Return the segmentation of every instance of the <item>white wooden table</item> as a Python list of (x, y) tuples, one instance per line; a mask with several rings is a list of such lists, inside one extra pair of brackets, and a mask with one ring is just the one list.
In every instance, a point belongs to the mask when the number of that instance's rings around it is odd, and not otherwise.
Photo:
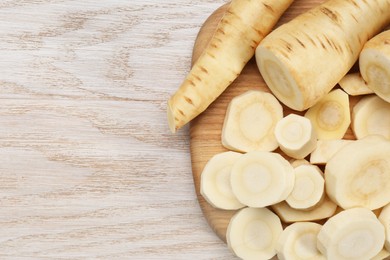
[(190, 162), (188, 126), (175, 135), (170, 134), (166, 120), (166, 100), (177, 88), (189, 70), (192, 47), (197, 33), (202, 23), (224, 0), (44, 0), (0, 0), (0, 259), (235, 259), (224, 244), (216, 237), (204, 219), (195, 196)]

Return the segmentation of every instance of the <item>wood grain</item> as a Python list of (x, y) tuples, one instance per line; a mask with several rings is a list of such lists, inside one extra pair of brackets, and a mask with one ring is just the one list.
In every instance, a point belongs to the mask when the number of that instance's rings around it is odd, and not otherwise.
[[(227, 106), (233, 97), (241, 94), (250, 89), (256, 89), (270, 92), (263, 80), (258, 70), (254, 59), (252, 59), (243, 70), (241, 74), (215, 102), (203, 113), (191, 122), (190, 130), (191, 144), (191, 155), (193, 175), (198, 199), (203, 212), (210, 226), (223, 241), (226, 242), (226, 230), (230, 219), (236, 211), (228, 211), (214, 208), (200, 195), (200, 177), (203, 169), (208, 160), (217, 153), (228, 151), (221, 145), (221, 132)], [(193, 53), (193, 63), (197, 59), (207, 44), (224, 12), (227, 6), (225, 5), (214, 12), (207, 20), (200, 31), (197, 38)], [(315, 6), (324, 1), (322, 0), (296, 0), (283, 16), (279, 22), (279, 24), (285, 23), (306, 10)], [(353, 131), (349, 128), (344, 137), (346, 139), (354, 139)], [(283, 106), (285, 115), (292, 113), (302, 114), (302, 112), (293, 111), (285, 106)], [(350, 97), (350, 106), (353, 107), (359, 99), (359, 97)], [(276, 150), (287, 158), (280, 150)]]

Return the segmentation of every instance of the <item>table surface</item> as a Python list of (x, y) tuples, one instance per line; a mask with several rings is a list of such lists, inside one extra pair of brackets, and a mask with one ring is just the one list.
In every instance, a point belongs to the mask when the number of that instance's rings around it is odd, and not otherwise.
[(203, 216), (196, 199), (191, 171), (188, 126), (174, 135), (169, 132), (166, 119), (166, 101), (180, 84), (189, 70), (192, 48), (199, 28), (212, 11), (227, 1), (221, 0), (112, 0), (108, 1), (84, 0), (0, 0), (0, 253), (0, 259), (235, 259), (209, 227)]

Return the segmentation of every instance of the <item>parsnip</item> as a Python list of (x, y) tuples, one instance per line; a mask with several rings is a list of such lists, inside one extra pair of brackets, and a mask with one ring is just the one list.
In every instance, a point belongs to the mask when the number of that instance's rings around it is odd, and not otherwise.
[(271, 90), (282, 103), (295, 110), (302, 111), (314, 105), (330, 91), (347, 73), (356, 61), (362, 48), (366, 41), (376, 34), (386, 25), (390, 22), (390, 0), (369, 1), (365, 0), (329, 0), (306, 12), (271, 32), (259, 45), (256, 50), (256, 61), (262, 76)]
[(169, 126), (172, 132), (175, 132), (181, 127), (190, 121), (205, 110), (236, 78), (241, 72), (245, 65), (252, 57), (258, 44), (270, 31), (274, 26), (280, 17), (294, 0), (281, 0), (277, 1), (271, 0), (232, 0), (225, 14), (219, 24), (214, 35), (200, 57), (198, 59), (182, 84), (175, 94), (169, 99), (167, 111)]
[(329, 197), (342, 208), (346, 209), (356, 207), (364, 207), (373, 210), (384, 206), (390, 202), (390, 162), (389, 158), (390, 150), (390, 141), (380, 136), (369, 136), (363, 139), (355, 141), (345, 146), (336, 153), (328, 162), (325, 169), (325, 174), (326, 192)]
[(361, 73), (363, 77), (368, 84), (371, 89), (380, 97), (390, 103), (390, 29), (377, 35), (370, 40), (365, 44), (363, 49), (360, 55), (359, 61), (359, 65)]
[(356, 260), (365, 260), (373, 258), (382, 250), (385, 240), (385, 236), (384, 227), (370, 210), (365, 208), (354, 208), (343, 211), (332, 217), (323, 225), (318, 235), (318, 242), (317, 247), (328, 259), (337, 260), (353, 259)]
[(242, 152), (247, 152), (256, 150), (267, 151), (272, 151), (279, 147), (274, 134), (274, 130), (277, 123), (283, 116), (283, 109), (281, 105), (272, 94), (256, 90), (251, 90), (233, 98), (229, 105), (226, 113), (222, 131), (222, 145), (231, 150)]
[(297, 168), (298, 166), (305, 165), (310, 165), (310, 162), (305, 159), (298, 159), (294, 160), (295, 159), (291, 160), (290, 161), (291, 165), (293, 168)]
[(360, 74), (361, 73), (352, 73), (345, 75), (338, 83), (343, 90), (347, 93), (352, 96), (364, 95), (373, 93), (373, 91), (364, 80)]
[(304, 210), (308, 210), (312, 209), (320, 203), (323, 199), (325, 194), (324, 191), (324, 185), (325, 183), (322, 171), (316, 166), (312, 165), (302, 165), (294, 168), (295, 176), (295, 182), (293, 190), (287, 198), (286, 201), (289, 206), (296, 209)]
[(305, 113), (305, 117), (309, 118), (317, 134), (318, 139), (324, 140), (335, 139), (341, 139), (345, 134), (351, 122), (350, 113), (349, 103), (349, 99), (348, 95), (343, 90), (337, 89), (332, 91), (326, 95), (316, 104), (312, 107)]
[(266, 208), (244, 208), (233, 216), (228, 226), (226, 236), (228, 246), (236, 255), (242, 259), (254, 260), (259, 259), (270, 259), (276, 255), (276, 245), (282, 231), (282, 225), (279, 218), (273, 212)]
[(369, 135), (381, 135), (390, 140), (390, 103), (387, 102), (375, 95), (374, 95), (363, 98), (354, 106), (352, 116), (352, 128), (355, 135), (357, 139), (363, 138)]
[(293, 158), (298, 159), (303, 159), (315, 149), (317, 139), (315, 131), (312, 125), (310, 120), (302, 116), (294, 114), (290, 114), (282, 119), (276, 124), (275, 129), (275, 136), (281, 150), (287, 155)]
[(377, 254), (377, 255), (370, 259), (371, 260), (389, 260), (390, 254), (387, 250), (383, 249)]
[(256, 151), (252, 151), (243, 155), (235, 162), (231, 171), (231, 184), (233, 192), (239, 201), (243, 204), (252, 207), (265, 207), (279, 202), (285, 200), (292, 190), (294, 186), (294, 182), (295, 178), (293, 169), (289, 162), (285, 160), (282, 156), (276, 153)]
[(290, 225), (284, 229), (278, 241), (276, 249), (277, 251), (277, 255), (279, 260), (327, 260), (322, 254), (317, 248), (317, 236), (322, 226), (320, 224), (309, 222), (297, 222)]
[(230, 183), (230, 177), (231, 169), (235, 161), (242, 156), (242, 154), (230, 151), (214, 155), (207, 163), (202, 171), (200, 184), (201, 184), (200, 192), (205, 199), (213, 206), (217, 208), (228, 210), (235, 210), (241, 208), (245, 206), (237, 200), (232, 191)]
[(271, 207), (281, 219), (283, 222), (288, 223), (307, 221), (312, 221), (325, 219), (333, 215), (337, 209), (337, 205), (333, 202), (326, 196), (325, 196), (322, 202), (316, 207), (310, 210), (300, 210), (291, 208), (285, 201), (279, 203), (271, 206)]
[(386, 236), (385, 245), (386, 250), (390, 252), (390, 204), (387, 204), (382, 210), (378, 218), (384, 226), (385, 228), (385, 232)]
[(354, 141), (350, 140), (340, 139), (335, 139), (333, 140), (318, 140), (317, 143), (315, 150), (310, 154), (310, 163), (313, 164), (323, 165), (327, 163), (334, 155), (338, 151), (343, 147), (348, 144)]

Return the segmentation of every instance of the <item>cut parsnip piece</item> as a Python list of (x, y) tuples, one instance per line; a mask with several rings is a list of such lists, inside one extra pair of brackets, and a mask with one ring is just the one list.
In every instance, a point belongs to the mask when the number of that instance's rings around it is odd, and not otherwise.
[(254, 55), (255, 49), (261, 40), (270, 32), (281, 16), (294, 0), (254, 0), (248, 1), (232, 0), (225, 13), (218, 25), (209, 43), (200, 56), (193, 65), (191, 70), (182, 84), (175, 94), (169, 99), (167, 113), (169, 126), (172, 132), (176, 132), (180, 128), (204, 111), (238, 76), (246, 64)]
[(382, 210), (378, 218), (379, 218), (380, 222), (384, 225), (385, 229), (386, 237), (385, 246), (386, 250), (390, 252), (390, 204), (387, 204)]
[(390, 103), (388, 103), (377, 96), (373, 94), (373, 96), (366, 97), (361, 100), (354, 106), (352, 116), (352, 128), (355, 135), (357, 139), (363, 138), (369, 135), (381, 135), (390, 140)]
[(207, 163), (204, 168), (201, 175), (200, 188), (200, 192), (207, 202), (213, 206), (217, 208), (228, 210), (233, 210), (241, 208), (245, 206), (237, 200), (232, 191), (230, 183), (230, 175), (231, 169), (234, 163), (242, 154), (234, 152), (229, 151), (214, 155)]
[(320, 224), (309, 222), (297, 222), (290, 225), (284, 229), (278, 241), (276, 249), (279, 260), (327, 260), (317, 248), (317, 236), (322, 226)]
[(286, 201), (289, 206), (295, 209), (305, 210), (309, 210), (315, 207), (323, 200), (324, 196), (324, 187), (325, 183), (322, 171), (316, 166), (312, 165), (302, 165), (294, 168), (295, 176), (295, 182), (293, 190), (287, 198)]
[(361, 73), (352, 73), (345, 75), (339, 82), (340, 87), (347, 93), (352, 96), (364, 95), (373, 93), (373, 91), (364, 80), (360, 74)]
[(390, 254), (387, 250), (383, 249), (377, 254), (377, 255), (370, 259), (371, 260), (383, 260), (387, 259), (388, 260), (390, 256)]
[(351, 122), (350, 116), (349, 99), (348, 95), (343, 90), (337, 89), (332, 91), (321, 99), (319, 102), (312, 107), (306, 112), (305, 117), (309, 118), (317, 134), (318, 139), (326, 140), (333, 139), (342, 139), (346, 132)]
[(281, 150), (287, 155), (293, 158), (298, 159), (303, 159), (315, 149), (317, 139), (316, 134), (309, 119), (295, 114), (290, 114), (282, 119), (276, 124), (275, 131), (275, 136)]
[(390, 103), (390, 29), (377, 35), (367, 42), (364, 46), (359, 58), (359, 65), (362, 76), (368, 84), (371, 89), (380, 97)]
[(354, 141), (350, 140), (340, 139), (335, 139), (333, 140), (318, 140), (317, 143), (315, 150), (311, 153), (310, 158), (310, 163), (313, 164), (317, 164), (321, 165), (325, 164), (333, 157), (335, 153), (341, 149), (341, 148), (350, 143)]
[(298, 159), (296, 160), (291, 160), (290, 162), (292, 167), (295, 168), (302, 165), (310, 165), (310, 162), (305, 159)]
[(277, 123), (283, 116), (283, 109), (281, 105), (272, 94), (261, 91), (252, 90), (233, 98), (228, 107), (225, 118), (222, 131), (222, 145), (228, 149), (243, 152), (247, 152), (256, 150), (267, 151), (274, 151), (278, 146), (276, 139), (274, 135), (274, 130)]
[(325, 196), (322, 202), (316, 207), (310, 210), (300, 210), (291, 208), (285, 201), (271, 206), (272, 208), (277, 214), (283, 222), (288, 223), (308, 221), (312, 221), (324, 219), (329, 217), (333, 215), (337, 209), (337, 205)]
[(256, 50), (256, 61), (263, 78), (271, 90), (282, 103), (295, 110), (302, 111), (314, 105), (336, 85), (355, 63), (364, 44), (367, 40), (382, 30), (390, 21), (390, 6), (388, 0), (371, 1), (355, 0), (329, 0), (298, 16), (289, 22), (282, 25), (270, 33), (259, 45)]
[(226, 235), (228, 247), (230, 248), (232, 252), (242, 259), (254, 260), (257, 259), (269, 259), (276, 255), (276, 244), (283, 230), (280, 220), (273, 212), (266, 208), (244, 208), (236, 213), (232, 218), (228, 226)]
[(390, 150), (390, 141), (380, 136), (369, 136), (363, 139), (355, 141), (345, 146), (336, 153), (329, 161), (326, 166), (325, 171), (326, 192), (331, 199), (341, 207), (345, 209), (356, 207), (365, 207), (372, 210), (382, 207), (390, 202), (390, 162), (389, 158)]
[(294, 186), (294, 182), (295, 178), (293, 169), (289, 162), (280, 155), (276, 153), (256, 151), (252, 151), (241, 156), (234, 164), (231, 173), (231, 184), (233, 192), (237, 198), (241, 203), (251, 207), (265, 207), (279, 202), (285, 200), (292, 190)]
[(383, 248), (385, 240), (385, 234), (384, 227), (370, 210), (365, 208), (354, 208), (343, 211), (332, 217), (323, 225), (318, 235), (318, 242), (317, 247), (328, 259), (337, 260), (353, 259), (356, 260), (366, 260), (375, 257)]

